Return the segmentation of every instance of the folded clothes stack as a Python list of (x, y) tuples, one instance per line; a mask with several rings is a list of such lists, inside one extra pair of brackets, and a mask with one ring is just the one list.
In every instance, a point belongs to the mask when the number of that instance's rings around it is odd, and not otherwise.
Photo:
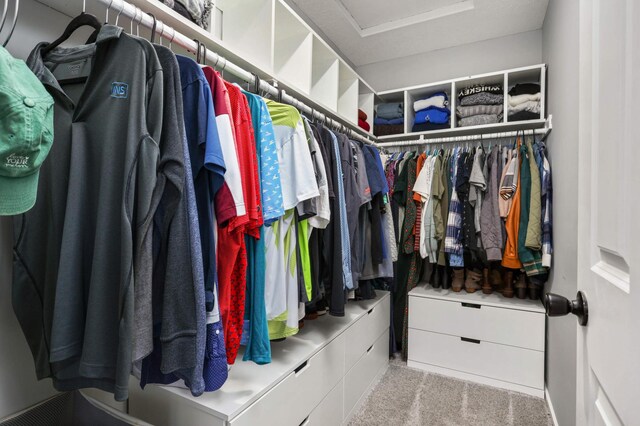
[(497, 123), (502, 122), (503, 116), (503, 106), (504, 102), (503, 89), (501, 84), (481, 84), (462, 89), (458, 93), (458, 107), (455, 109), (458, 116), (458, 127), (463, 127)]
[(448, 98), (447, 94), (443, 92), (438, 92), (426, 98), (414, 102), (415, 120), (412, 128), (412, 132), (416, 132), (441, 129), (445, 129), (450, 127), (450, 112)]
[(526, 83), (522, 84), (516, 84), (509, 92), (508, 122), (537, 119), (540, 119), (540, 99), (541, 101), (540, 85), (535, 83)]
[(393, 134), (404, 133), (404, 106), (402, 102), (396, 102), (392, 103), (376, 104), (376, 115), (374, 119), (374, 133), (376, 136), (380, 136)]
[(359, 109), (358, 110), (358, 126), (368, 132), (370, 131), (370, 126), (368, 122), (366, 121), (367, 119), (367, 115), (363, 110)]

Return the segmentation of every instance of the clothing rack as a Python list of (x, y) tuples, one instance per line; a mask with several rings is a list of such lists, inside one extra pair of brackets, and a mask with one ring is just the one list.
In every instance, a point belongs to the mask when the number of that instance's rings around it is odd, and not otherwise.
[(277, 81), (271, 84), (252, 73), (229, 61), (208, 48), (201, 49), (200, 42), (190, 38), (143, 11), (138, 7), (124, 0), (96, 0), (109, 10), (116, 12), (118, 17), (123, 16), (132, 21), (132, 25), (139, 25), (155, 31), (156, 35), (180, 46), (193, 53), (203, 51), (203, 58), (214, 64), (214, 68), (221, 69), (232, 74), (242, 80), (256, 86), (256, 91), (272, 96), (280, 102), (294, 106), (313, 120), (317, 120), (323, 122), (329, 127), (343, 131), (350, 137), (379, 148), (379, 144), (374, 141), (372, 136), (367, 135), (365, 131), (327, 111), (323, 112), (309, 106), (298, 99), (286, 93), (285, 89), (279, 89)]
[(393, 141), (395, 142), (387, 142), (378, 144), (380, 148), (391, 148), (408, 146), (441, 144), (448, 143), (465, 142), (496, 139), (507, 138), (513, 138), (520, 134), (529, 135), (533, 134), (538, 135), (542, 135), (541, 140), (544, 141), (552, 130), (552, 115), (548, 116), (544, 128), (523, 130), (486, 134), (477, 134), (438, 138), (424, 138), (424, 135), (420, 135), (420, 139)]

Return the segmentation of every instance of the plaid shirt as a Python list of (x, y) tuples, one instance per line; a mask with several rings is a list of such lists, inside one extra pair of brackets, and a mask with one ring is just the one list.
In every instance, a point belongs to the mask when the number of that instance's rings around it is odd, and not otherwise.
[(553, 251), (552, 236), (552, 189), (551, 168), (545, 153), (545, 148), (542, 143), (540, 146), (540, 153), (542, 160), (541, 191), (542, 213), (541, 211), (542, 223), (542, 265), (547, 268), (551, 268), (551, 259)]
[(457, 166), (459, 154), (457, 148), (451, 158), (450, 165), (452, 171), (451, 186), (452, 190), (444, 244), (445, 244), (444, 252), (449, 254), (449, 264), (453, 267), (464, 267), (463, 252), (463, 246), (461, 242), (462, 226), (462, 220), (463, 206), (458, 197), (455, 187), (456, 182)]

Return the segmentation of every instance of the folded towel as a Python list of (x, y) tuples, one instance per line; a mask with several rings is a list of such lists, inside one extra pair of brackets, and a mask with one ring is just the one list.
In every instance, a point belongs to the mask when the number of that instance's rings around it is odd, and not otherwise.
[(381, 118), (390, 119), (399, 118), (404, 116), (404, 110), (402, 102), (396, 102), (394, 103), (388, 103), (378, 104), (376, 107), (376, 115)]
[(374, 125), (400, 125), (404, 123), (404, 119), (403, 117), (391, 119), (379, 118), (381, 117), (375, 117), (374, 121)]
[(436, 130), (447, 129), (451, 128), (449, 123), (438, 124), (434, 123), (415, 123), (412, 128), (412, 132), (416, 132), (429, 131)]
[(525, 102), (530, 101), (539, 101), (541, 98), (540, 92), (535, 94), (525, 94), (513, 96), (509, 95), (509, 100), (508, 98), (509, 106), (513, 107)]
[(511, 115), (522, 111), (526, 111), (539, 114), (540, 112), (540, 101), (526, 101), (515, 106), (511, 106), (508, 111), (508, 114)]
[(363, 110), (359, 109), (358, 110), (358, 118), (362, 120), (367, 120), (368, 116), (367, 115)]
[(540, 92), (540, 85), (536, 83), (519, 83), (509, 90), (508, 94), (513, 96), (525, 94), (535, 94)]
[(420, 99), (422, 100), (415, 101), (413, 106), (415, 112), (425, 109), (431, 106), (442, 108), (446, 107), (448, 104), (448, 97), (446, 93), (442, 92), (438, 92), (425, 99)]
[(502, 113), (503, 109), (503, 105), (502, 104), (498, 105), (482, 105), (462, 106), (458, 106), (456, 109), (458, 116), (463, 117), (467, 117), (475, 115), (492, 114), (496, 115)]
[(430, 122), (438, 124), (449, 123), (450, 112), (448, 108), (440, 108), (432, 106), (421, 110), (416, 113), (415, 118), (415, 123), (423, 123)]
[(374, 135), (379, 136), (389, 135), (394, 134), (400, 134), (404, 133), (404, 125), (374, 125)]
[(477, 115), (461, 118), (458, 122), (458, 127), (464, 127), (480, 125), (492, 124), (497, 123), (502, 121), (502, 114), (497, 115), (495, 114), (483, 114), (481, 115)]
[(508, 122), (531, 120), (540, 119), (540, 114), (527, 111), (522, 111), (511, 115), (508, 115)]
[(501, 94), (497, 94), (484, 92), (480, 92), (460, 99), (459, 106), (484, 105), (502, 105), (504, 102), (504, 96)]
[(369, 131), (370, 131), (370, 124), (361, 118), (359, 118), (358, 121), (358, 126), (368, 132)]

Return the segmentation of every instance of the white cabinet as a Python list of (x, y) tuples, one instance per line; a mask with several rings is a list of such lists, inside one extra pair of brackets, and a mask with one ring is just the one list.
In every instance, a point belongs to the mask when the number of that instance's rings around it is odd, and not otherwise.
[(544, 393), (545, 324), (544, 309), (540, 301), (507, 299), (497, 294), (486, 295), (479, 292), (470, 294), (419, 286), (409, 292), (409, 316), (408, 365), (412, 367), (543, 397)]
[(380, 291), (377, 299), (373, 300), (347, 303), (344, 317), (321, 316), (316, 320), (306, 321), (305, 326), (297, 335), (272, 344), (272, 364), (258, 365), (251, 362), (242, 362), (242, 350), (231, 369), (228, 380), (220, 390), (194, 398), (187, 389), (167, 386), (149, 386), (141, 390), (136, 380), (131, 381), (129, 412), (134, 416), (156, 425), (199, 425), (220, 426), (281, 425), (339, 424), (346, 422), (364, 400), (376, 378), (383, 374), (388, 364), (390, 298), (388, 293)]

